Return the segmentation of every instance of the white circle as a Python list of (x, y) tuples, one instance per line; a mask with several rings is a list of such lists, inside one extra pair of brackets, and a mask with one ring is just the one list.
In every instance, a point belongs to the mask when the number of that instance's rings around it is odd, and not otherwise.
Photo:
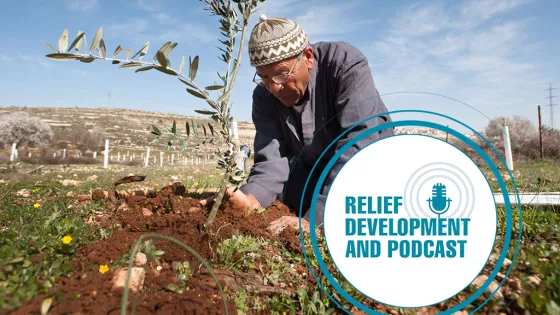
[[(374, 300), (389, 305), (401, 307), (423, 307), (444, 301), (459, 293), (477, 277), (486, 263), (492, 250), (496, 234), (496, 207), (492, 191), (482, 172), (470, 158), (453, 146), (445, 142), (431, 137), (415, 135), (400, 135), (377, 141), (355, 154), (338, 173), (329, 191), (324, 211), (324, 222), (325, 236), (329, 251), (337, 267), (346, 279), (357, 289)], [(407, 203), (404, 187), (415, 172), (430, 163), (449, 163), (461, 170), (472, 184), (473, 191), (462, 195), (462, 203), (474, 202), (473, 211), (456, 211), (459, 201), (458, 182), (454, 184), (445, 173), (435, 171), (423, 177), (424, 186), (415, 188), (415, 199), (419, 199), (425, 209), (405, 209)], [(421, 235), (422, 224), (438, 224), (447, 223), (440, 229), (444, 234), (432, 235)], [(385, 198), (392, 204), (399, 203), (396, 213), (377, 213), (379, 196), (383, 205)], [(442, 213), (440, 222), (436, 213), (430, 213), (429, 206), (441, 211), (441, 205), (445, 205), (456, 214), (447, 216)], [(443, 244), (445, 257), (428, 257), (435, 244)], [(448, 187), (445, 195), (433, 195), (433, 185), (440, 183)], [(420, 257), (411, 257), (413, 253), (402, 252), (408, 246), (422, 250), (414, 252)], [(389, 258), (389, 243), (397, 247)], [(394, 206), (388, 205), (387, 211), (395, 212)], [(383, 231), (397, 235), (378, 235)], [(410, 235), (410, 230), (414, 227), (415, 235)], [(446, 234), (450, 230), (456, 231), (452, 235)], [(372, 255), (372, 248), (376, 257), (362, 257)], [(455, 250), (455, 256), (451, 255), (452, 246)], [(461, 257), (461, 243), (463, 248), (463, 257)], [(360, 209), (367, 213), (357, 213)]]

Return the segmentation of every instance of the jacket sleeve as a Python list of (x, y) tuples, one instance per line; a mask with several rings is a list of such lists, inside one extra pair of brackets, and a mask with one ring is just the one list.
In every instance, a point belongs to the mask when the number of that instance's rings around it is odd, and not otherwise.
[[(335, 90), (334, 99), (334, 106), (338, 121), (341, 127), (341, 132), (345, 132), (355, 124), (360, 123), (338, 140), (334, 147), (335, 154), (352, 139), (366, 130), (390, 120), (389, 116), (385, 115), (362, 122), (361, 121), (376, 115), (387, 112), (387, 109), (380, 97), (374, 83), (369, 65), (365, 56), (356, 50), (348, 52), (346, 61), (341, 65), (333, 78)], [(325, 180), (317, 202), (316, 210), (316, 225), (323, 222), (323, 213), (327, 194), (334, 179), (344, 164), (358, 151), (380, 138), (380, 133), (374, 133), (354, 144), (336, 161)], [(383, 131), (382, 135), (393, 134), (393, 128)], [(308, 219), (309, 212), (305, 215)]]
[(271, 103), (267, 101), (263, 91), (258, 86), (253, 94), (252, 119), (256, 129), (256, 133), (254, 141), (254, 164), (249, 175), (247, 183), (239, 189), (246, 194), (252, 194), (260, 202), (261, 206), (265, 208), (271, 205), (278, 197), (282, 192), (289, 175), (289, 161), (288, 152), (277, 114)]

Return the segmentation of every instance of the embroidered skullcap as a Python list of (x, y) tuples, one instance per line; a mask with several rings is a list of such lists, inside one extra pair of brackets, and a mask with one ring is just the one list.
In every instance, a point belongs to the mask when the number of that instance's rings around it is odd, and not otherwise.
[(260, 22), (253, 28), (249, 42), (249, 55), (251, 65), (255, 67), (270, 64), (298, 55), (308, 44), (308, 38), (303, 30), (297, 22), (281, 17), (267, 18), (264, 14), (260, 16)]

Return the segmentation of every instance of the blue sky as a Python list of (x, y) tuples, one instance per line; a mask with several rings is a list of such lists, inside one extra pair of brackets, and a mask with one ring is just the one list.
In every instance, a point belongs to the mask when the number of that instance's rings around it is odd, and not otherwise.
[[(489, 121), (478, 111), (489, 117), (519, 115), (537, 121), (537, 104), (546, 105), (548, 83), (560, 89), (560, 44), (558, 40), (560, 1), (548, 0), (403, 1), (355, 0), (345, 1), (299, 0), (269, 0), (258, 12), (271, 16), (283, 16), (297, 20), (309, 35), (311, 41), (346, 41), (358, 47), (368, 59), (377, 88), (381, 94), (400, 92), (424, 92), (444, 95), (469, 104), (472, 108), (444, 98), (427, 94), (392, 94), (382, 97), (389, 110), (412, 109), (432, 110), (456, 117), (480, 131)], [(215, 71), (223, 72), (225, 64), (217, 59), (219, 38), (217, 18), (209, 15), (200, 1), (144, 0), (37, 0), (33, 1), (3, 1), (0, 17), (0, 105), (107, 107), (107, 93), (111, 90), (111, 106), (193, 115), (195, 109), (207, 108), (207, 104), (193, 97), (185, 91), (185, 86), (174, 78), (155, 71), (136, 73), (130, 69), (121, 69), (107, 61), (96, 61), (88, 65), (77, 61), (60, 62), (44, 58), (50, 51), (42, 44), (43, 40), (56, 47), (63, 30), (68, 28), (71, 42), (79, 30), (85, 30), (89, 44), (98, 27), (103, 27), (108, 53), (112, 53), (118, 44), (137, 52), (148, 39), (151, 43), (146, 60), (150, 59), (166, 40), (180, 43), (170, 56), (172, 64), (180, 63), (181, 56), (200, 56), (199, 73), (196, 80), (201, 86), (212, 85), (218, 78)], [(232, 95), (233, 113), (238, 120), (250, 121), (253, 68), (249, 66), (246, 46), (235, 90)], [(543, 123), (550, 124), (549, 107), (543, 106)], [(251, 28), (259, 17), (257, 13), (250, 23)], [(555, 111), (560, 115), (560, 105)], [(560, 124), (557, 117), (555, 127)]]

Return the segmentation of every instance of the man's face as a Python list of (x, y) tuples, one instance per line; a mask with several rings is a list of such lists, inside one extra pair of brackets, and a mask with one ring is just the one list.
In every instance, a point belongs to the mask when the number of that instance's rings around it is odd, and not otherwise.
[[(308, 46), (301, 54), (276, 63), (258, 67), (256, 68), (257, 76), (262, 80), (262, 84), (284, 105), (290, 107), (296, 105), (300, 102), (306, 91), (310, 78), (310, 71), (313, 66), (314, 60), (312, 47)], [(285, 75), (289, 73), (293, 66), (293, 69), (285, 83), (275, 83), (272, 78), (279, 75)]]

